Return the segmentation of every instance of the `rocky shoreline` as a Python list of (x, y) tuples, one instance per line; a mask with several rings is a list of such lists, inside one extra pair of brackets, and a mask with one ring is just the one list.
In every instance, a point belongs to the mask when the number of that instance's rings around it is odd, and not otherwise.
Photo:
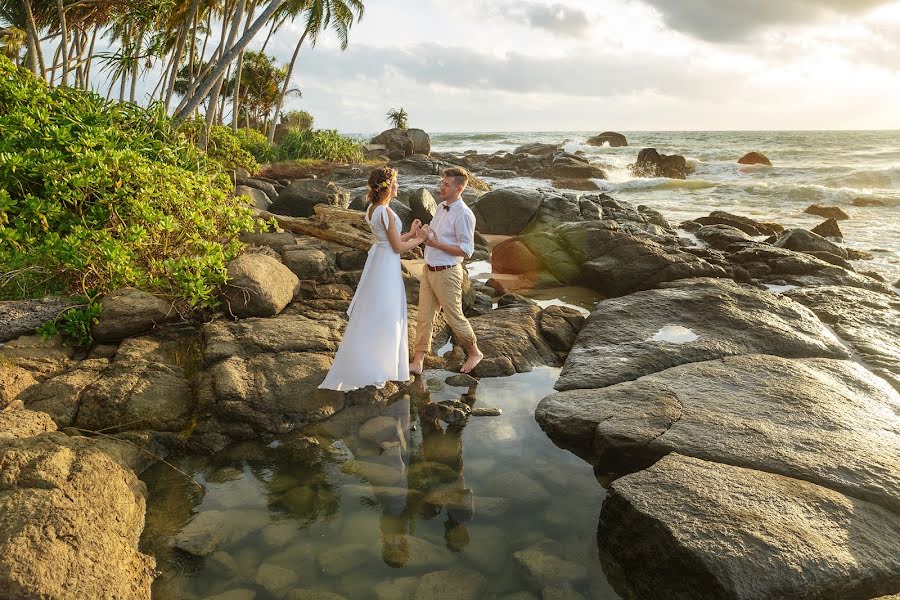
[[(883, 282), (850, 266), (855, 257), (834, 238), (721, 212), (675, 226), (650, 207), (631, 205), (603, 194), (503, 187), (492, 190), (486, 181), (525, 175), (561, 183), (603, 178), (602, 168), (547, 144), (492, 156), (435, 154), (400, 139), (391, 162), (401, 173), (399, 198), (391, 204), (405, 224), (434, 215), (436, 174), (455, 163), (477, 174), (464, 199), (478, 216), (476, 260), (491, 260), (492, 279), (467, 282), (463, 304), (487, 357), (473, 375), (500, 378), (541, 365), (563, 367), (554, 394), (542, 400), (534, 416), (553, 441), (589, 462), (603, 479), (611, 481), (597, 531), (604, 567), (625, 593), (642, 598), (838, 597), (867, 599), (900, 592), (900, 298)], [(144, 522), (146, 487), (136, 476), (157, 458), (189, 451), (216, 452), (237, 441), (287, 434), (353, 406), (385, 404), (404, 391), (403, 385), (343, 394), (317, 390), (340, 340), (348, 306), (371, 243), (362, 215), (366, 170), (344, 166), (323, 177), (280, 181), (236, 173), (236, 193), (250, 196), (263, 219), (275, 218), (281, 230), (246, 234), (248, 251), (230, 265), (225, 311), (204, 322), (182, 322), (165, 302), (133, 289), (106, 296), (94, 346), (88, 354), (33, 335), (34, 327), (68, 306), (58, 299), (0, 304), (0, 466), (0, 592), (6, 597), (149, 597), (155, 562), (136, 548)], [(603, 297), (586, 321), (574, 308), (542, 307), (515, 293), (574, 285), (590, 288)], [(683, 161), (647, 152), (635, 167), (653, 176), (685, 177)], [(404, 280), (414, 323), (421, 260), (414, 252), (404, 256)], [(430, 356), (426, 367), (455, 369), (463, 356), (457, 347), (442, 357)], [(449, 341), (449, 329), (436, 324), (436, 348)], [(608, 131), (598, 143), (616, 141)]]

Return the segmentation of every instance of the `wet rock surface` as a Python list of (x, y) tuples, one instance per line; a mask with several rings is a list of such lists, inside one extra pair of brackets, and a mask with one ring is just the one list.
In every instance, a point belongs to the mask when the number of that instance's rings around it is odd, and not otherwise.
[(588, 319), (567, 359), (556, 385), (559, 390), (602, 387), (630, 380), (677, 365), (738, 354), (761, 353), (790, 357), (821, 357), (844, 358), (850, 354), (843, 346), (808, 309), (797, 303), (754, 288), (719, 279), (695, 279), (600, 302)]
[(894, 294), (885, 294), (851, 287), (824, 286), (792, 290), (786, 293), (789, 298), (808, 307), (825, 323), (829, 325), (838, 337), (850, 346), (863, 362), (876, 374), (882, 377), (900, 391), (900, 320), (900, 297)]
[(855, 362), (825, 359), (787, 359), (753, 354), (684, 365), (624, 383), (595, 390), (573, 390), (548, 397), (539, 405), (535, 417), (552, 439), (581, 455), (604, 473), (619, 473), (644, 468), (670, 452), (746, 467), (809, 481), (900, 512), (900, 472), (896, 468), (896, 457), (900, 455), (900, 425), (894, 415), (900, 408), (900, 394)]
[(603, 555), (611, 556), (626, 575), (628, 585), (640, 598), (849, 598), (862, 600), (896, 592), (900, 584), (900, 560), (896, 545), (900, 535), (900, 518), (896, 513), (817, 485), (779, 475), (671, 454), (648, 469), (613, 482), (601, 515), (599, 541)]

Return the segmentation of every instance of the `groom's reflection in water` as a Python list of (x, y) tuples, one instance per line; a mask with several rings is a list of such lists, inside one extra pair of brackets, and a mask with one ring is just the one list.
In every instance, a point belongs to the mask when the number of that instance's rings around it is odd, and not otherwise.
[[(463, 474), (462, 425), (444, 427), (433, 415), (434, 411), (425, 408), (432, 402), (431, 393), (418, 376), (412, 390), (412, 397), (396, 402), (387, 409), (401, 421), (401, 430), (406, 451), (400, 454), (405, 466), (407, 492), (405, 498), (395, 492), (389, 494), (385, 489), (376, 494), (382, 506), (380, 521), (382, 538), (382, 558), (386, 564), (396, 567), (405, 566), (411, 559), (410, 535), (414, 535), (416, 518), (430, 519), (444, 515), (444, 537), (447, 548), (459, 552), (469, 544), (469, 537), (465, 525), (472, 518), (474, 509), (474, 495), (466, 488)], [(416, 425), (412, 430), (409, 425), (410, 421)], [(405, 415), (405, 425), (400, 414)]]

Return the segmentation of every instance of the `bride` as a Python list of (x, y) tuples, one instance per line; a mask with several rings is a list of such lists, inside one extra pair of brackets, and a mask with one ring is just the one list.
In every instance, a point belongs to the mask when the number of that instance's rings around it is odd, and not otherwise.
[(372, 171), (368, 180), (368, 208), (365, 217), (377, 241), (370, 250), (356, 291), (348, 309), (349, 320), (333, 364), (319, 388), (343, 391), (348, 391), (372, 385), (382, 388), (387, 381), (407, 381), (410, 375), (408, 365), (407, 300), (401, 271), (400, 254), (424, 242), (429, 234), (429, 227), (415, 220), (409, 233), (401, 234), (401, 220), (389, 207), (389, 201), (397, 196), (397, 170), (387, 167), (379, 167)]

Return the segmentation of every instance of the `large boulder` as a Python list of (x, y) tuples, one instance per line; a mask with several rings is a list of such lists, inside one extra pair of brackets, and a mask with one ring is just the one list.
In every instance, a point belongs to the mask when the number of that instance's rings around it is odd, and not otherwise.
[(276, 259), (260, 253), (245, 253), (233, 260), (228, 266), (228, 283), (223, 292), (231, 313), (240, 318), (277, 315), (292, 299), (299, 280), (291, 270)]
[(270, 196), (261, 190), (256, 188), (244, 185), (236, 185), (234, 195), (237, 196), (243, 196), (249, 199), (253, 206), (261, 210), (268, 210), (272, 203)]
[(80, 362), (72, 369), (26, 390), (20, 397), (28, 408), (48, 413), (60, 427), (74, 426), (91, 431), (149, 429), (157, 431), (181, 431), (188, 425), (194, 404), (191, 378), (199, 368), (199, 350), (190, 348), (197, 343), (192, 332), (130, 338), (121, 344), (114, 359), (91, 359)]
[(820, 252), (847, 259), (848, 254), (846, 249), (810, 231), (799, 228), (788, 229), (780, 233), (773, 244), (775, 247), (807, 253), (814, 254)]
[(0, 301), (0, 343), (9, 341), (18, 337), (35, 333), (36, 329), (48, 321), (53, 320), (68, 308), (76, 304), (74, 301), (65, 298), (53, 297), (47, 297), (42, 299), (10, 301)]
[(419, 219), (424, 224), (430, 224), (431, 221), (437, 209), (437, 202), (427, 188), (421, 187), (414, 190), (402, 191), (398, 195), (398, 199), (409, 208), (411, 220)]
[(821, 357), (846, 358), (850, 354), (811, 311), (794, 301), (725, 279), (696, 279), (665, 284), (659, 289), (643, 291), (600, 302), (588, 319), (569, 355), (555, 387), (560, 390), (602, 387), (630, 380), (681, 364), (715, 359), (737, 354), (760, 353), (789, 357)]
[(350, 200), (350, 194), (348, 190), (330, 181), (315, 179), (300, 179), (293, 182), (280, 193), (278, 198), (273, 201), (268, 210), (274, 214), (297, 217), (309, 217), (314, 215), (314, 206), (318, 204), (324, 204), (341, 208), (347, 208)]
[(52, 432), (25, 439), (9, 441), (0, 448), (0, 554), (0, 589), (4, 598), (17, 599), (112, 598), (151, 599), (150, 587), (154, 577), (155, 560), (137, 550), (144, 521), (146, 487), (118, 458), (99, 450), (92, 440)]
[(839, 240), (843, 240), (843, 234), (835, 218), (829, 218), (811, 229), (811, 232), (825, 238), (831, 238)]
[(770, 160), (763, 154), (759, 152), (753, 151), (741, 157), (738, 161), (739, 164), (748, 165), (762, 165), (771, 166)]
[[(470, 323), (477, 337), (479, 348), (486, 356), (473, 372), (476, 377), (487, 377), (506, 376), (529, 371), (536, 366), (558, 366), (562, 364), (569, 349), (565, 344), (565, 340), (573, 340), (577, 331), (573, 329), (580, 326), (579, 315), (574, 309), (559, 310), (555, 308), (545, 322), (542, 318), (543, 310), (536, 305), (522, 304), (513, 304), (470, 319)], [(554, 324), (566, 327), (558, 334), (546, 339), (542, 333), (542, 325)], [(450, 363), (463, 360), (463, 355), (459, 348), (447, 357)]]
[(591, 137), (587, 139), (586, 144), (594, 146), (602, 146), (607, 145), (610, 147), (623, 147), (629, 145), (625, 136), (619, 133), (608, 131)]
[(766, 235), (773, 235), (783, 230), (783, 227), (774, 224), (757, 221), (748, 217), (733, 214), (722, 211), (713, 211), (708, 216), (696, 218), (693, 222), (702, 225), (727, 225), (738, 229), (751, 236)]
[(687, 174), (691, 172), (684, 157), (680, 155), (665, 155), (661, 154), (654, 148), (645, 148), (639, 152), (636, 163), (632, 166), (632, 170), (638, 177), (663, 177), (677, 179), (685, 179)]
[(371, 143), (385, 146), (388, 153), (401, 153), (402, 156), (409, 156), (413, 154), (422, 154), (426, 155), (430, 154), (431, 148), (430, 138), (427, 133), (420, 129), (407, 129), (393, 128), (384, 131), (372, 139)]
[(820, 485), (895, 510), (900, 510), (900, 472), (894, 467), (900, 448), (900, 422), (895, 412), (900, 405), (900, 394), (857, 362), (829, 359), (791, 359), (751, 354), (704, 362), (690, 363), (602, 389), (565, 391), (542, 400), (536, 412), (536, 419), (555, 442), (576, 452), (602, 473), (618, 474), (645, 468), (671, 452), (793, 477)]
[(248, 319), (236, 322), (216, 321), (204, 326), (205, 349), (204, 362), (206, 367), (199, 386), (201, 425), (197, 434), (226, 435), (234, 439), (245, 439), (257, 436), (291, 432), (307, 423), (328, 417), (352, 401), (351, 395), (317, 389), (331, 364), (346, 322), (339, 312), (328, 310), (317, 311), (307, 307), (310, 316), (299, 314), (285, 314), (266, 319)]
[(476, 217), (476, 231), (485, 234), (515, 235), (520, 233), (529, 223), (537, 212), (542, 200), (541, 193), (525, 188), (511, 187), (490, 191), (471, 204), (471, 208)]
[(610, 558), (630, 589), (622, 591), (625, 597), (639, 597), (649, 600), (681, 598), (704, 600), (770, 598), (864, 600), (897, 592), (900, 587), (900, 553), (896, 544), (900, 536), (900, 518), (896, 513), (818, 485), (770, 473), (671, 454), (646, 471), (618, 479), (612, 485), (601, 512), (598, 536), (602, 555)]
[(181, 318), (170, 303), (147, 292), (131, 288), (123, 288), (105, 295), (101, 301), (101, 312), (98, 322), (93, 328), (92, 334), (95, 340), (101, 342), (116, 341), (148, 331), (155, 326)]
[(543, 266), (541, 259), (537, 256), (520, 240), (514, 238), (502, 242), (493, 248), (491, 256), (492, 271), (496, 273), (509, 274), (521, 274), (540, 270)]

